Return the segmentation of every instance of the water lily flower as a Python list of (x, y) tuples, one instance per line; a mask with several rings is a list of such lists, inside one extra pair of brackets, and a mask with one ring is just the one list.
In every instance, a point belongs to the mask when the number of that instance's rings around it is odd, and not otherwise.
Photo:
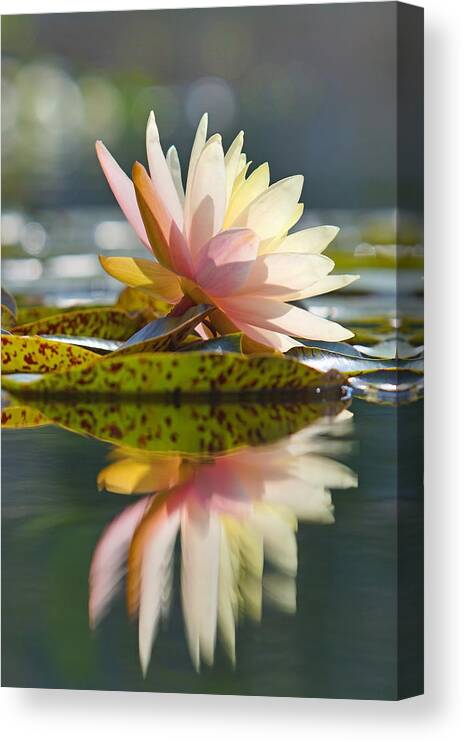
[[(330, 428), (323, 423), (314, 425), (278, 443), (256, 448), (251, 447), (212, 458), (184, 461), (178, 456), (168, 457), (123, 449), (115, 462), (100, 473), (98, 484), (112, 491), (139, 494), (155, 484), (163, 491), (139, 499), (114, 519), (102, 534), (93, 556), (90, 573), (89, 615), (92, 627), (101, 621), (121, 583), (127, 563), (127, 601), (130, 614), (139, 616), (139, 651), (142, 670), (146, 673), (160, 622), (167, 618), (172, 594), (174, 550), (178, 532), (181, 540), (181, 596), (188, 647), (194, 665), (198, 670), (202, 661), (213, 665), (217, 633), (219, 633), (230, 659), (235, 662), (235, 629), (241, 615), (260, 621), (263, 595), (287, 613), (295, 611), (296, 596), (297, 550), (296, 532), (298, 520), (330, 525), (334, 520), (330, 487), (344, 488), (356, 486), (356, 477), (350, 469), (322, 453), (337, 450), (319, 433), (342, 432), (351, 419), (351, 413), (345, 410), (334, 419)], [(265, 562), (272, 568), (264, 573)]]
[(177, 306), (176, 313), (196, 302), (210, 304), (217, 308), (210, 319), (219, 333), (239, 330), (255, 342), (284, 352), (299, 343), (294, 338), (340, 341), (351, 337), (353, 333), (337, 324), (287, 302), (316, 296), (348, 285), (359, 276), (330, 275), (334, 262), (321, 254), (338, 232), (338, 228), (330, 226), (315, 227), (289, 234), (304, 210), (300, 202), (303, 180), (301, 175), (287, 177), (271, 185), (268, 163), (264, 163), (249, 174), (250, 163), (243, 151), (243, 131), (238, 134), (225, 154), (219, 133), (207, 138), (207, 115), (202, 116), (192, 147), (185, 188), (183, 183), (178, 153), (172, 146), (164, 156), (155, 117), (152, 111), (147, 124), (146, 145), (150, 175), (138, 161), (132, 169), (132, 180), (124, 173), (102, 142), (96, 144), (97, 156), (116, 200), (141, 241), (157, 260), (119, 257), (102, 257), (101, 262), (107, 272), (130, 286), (143, 288)]

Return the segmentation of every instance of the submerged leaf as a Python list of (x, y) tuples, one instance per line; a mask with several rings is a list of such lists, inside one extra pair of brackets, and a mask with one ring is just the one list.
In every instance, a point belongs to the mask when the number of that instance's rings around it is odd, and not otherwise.
[(113, 340), (125, 340), (138, 330), (145, 320), (140, 315), (132, 316), (122, 310), (111, 308), (90, 308), (66, 312), (15, 327), (14, 332), (21, 335), (63, 335), (96, 337)]
[(4, 388), (22, 394), (42, 394), (50, 396), (63, 394), (86, 395), (98, 394), (115, 395), (121, 394), (136, 395), (181, 393), (186, 395), (255, 392), (297, 391), (335, 389), (340, 387), (343, 377), (336, 372), (325, 374), (320, 371), (288, 358), (277, 356), (258, 356), (246, 357), (236, 354), (224, 354), (194, 352), (190, 353), (151, 353), (131, 355), (117, 358), (110, 355), (83, 367), (47, 375), (28, 385), (5, 376)]
[(238, 402), (226, 401), (216, 404), (209, 402), (186, 402), (182, 404), (146, 402), (143, 406), (136, 402), (74, 401), (36, 399), (31, 404), (31, 409), (35, 409), (49, 421), (66, 429), (134, 450), (163, 453), (177, 453), (193, 455), (201, 455), (224, 452), (248, 445), (254, 446), (273, 442), (306, 427), (318, 419), (338, 414), (348, 404), (339, 400), (329, 402), (287, 401), (276, 403), (268, 401), (258, 403), (245, 401)]
[(17, 429), (36, 427), (50, 424), (50, 420), (39, 410), (32, 406), (14, 405), (3, 408), (1, 423), (2, 428)]
[(183, 315), (156, 319), (146, 325), (126, 341), (112, 356), (117, 356), (145, 352), (152, 352), (173, 349), (203, 320), (211, 309), (210, 305), (196, 305), (187, 310)]
[(57, 341), (53, 341), (37, 336), (21, 336), (10, 334), (1, 336), (2, 354), (2, 372), (7, 374), (18, 373), (44, 373), (62, 370), (85, 364), (97, 359), (97, 355), (78, 346)]

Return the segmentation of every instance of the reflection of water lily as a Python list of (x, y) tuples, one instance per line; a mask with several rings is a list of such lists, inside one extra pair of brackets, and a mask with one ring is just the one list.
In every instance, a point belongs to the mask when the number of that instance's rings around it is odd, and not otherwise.
[[(199, 668), (201, 660), (212, 665), (218, 629), (229, 656), (235, 659), (235, 627), (241, 615), (260, 619), (263, 594), (287, 612), (295, 610), (295, 579), (297, 568), (296, 528), (298, 519), (328, 525), (334, 520), (330, 489), (355, 486), (357, 480), (347, 467), (321, 454), (322, 442), (313, 434), (322, 430), (322, 426), (315, 426), (280, 443), (254, 449), (250, 448), (208, 460), (182, 461), (179, 457), (129, 456), (127, 450), (100, 474), (99, 484), (113, 491), (139, 493), (152, 486), (165, 488), (160, 494), (144, 497), (123, 511), (107, 528), (96, 547), (91, 567), (89, 611), (92, 625), (96, 625), (104, 615), (119, 584), (127, 561), (127, 600), (130, 613), (138, 616), (140, 660), (145, 674), (159, 623), (167, 616), (172, 593), (174, 545), (179, 531), (182, 540), (181, 593), (188, 646), (194, 665)], [(337, 422), (342, 423), (350, 417), (350, 413), (342, 412)], [(264, 573), (265, 562), (272, 568)]]
[(152, 251), (159, 262), (128, 258), (102, 258), (103, 267), (113, 276), (132, 286), (143, 286), (173, 304), (180, 302), (183, 309), (193, 302), (212, 304), (218, 309), (212, 321), (221, 332), (239, 329), (254, 341), (284, 351), (298, 343), (288, 336), (337, 341), (351, 337), (352, 333), (339, 325), (287, 303), (338, 289), (353, 281), (357, 276), (329, 276), (335, 263), (321, 254), (337, 233), (338, 228), (326, 226), (312, 228), (288, 235), (302, 214), (303, 206), (299, 201), (303, 184), (302, 175), (288, 177), (270, 186), (269, 168), (265, 162), (247, 177), (249, 163), (242, 151), (243, 133), (239, 134), (225, 154), (218, 133), (207, 140), (207, 115), (202, 118), (194, 140), (184, 192), (178, 154), (173, 146), (164, 157), (155, 120), (151, 112), (147, 128), (147, 154), (151, 178), (139, 162), (133, 168), (133, 182), (127, 177), (101, 142), (97, 142), (97, 152), (101, 165), (117, 201), (142, 242)]

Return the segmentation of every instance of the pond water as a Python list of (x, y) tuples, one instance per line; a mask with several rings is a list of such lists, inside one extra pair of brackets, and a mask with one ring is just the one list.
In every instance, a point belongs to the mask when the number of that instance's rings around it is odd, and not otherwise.
[[(395, 407), (351, 399), (327, 404), (282, 404), (178, 405), (167, 415), (168, 406), (143, 402), (95, 412), (57, 403), (40, 411), (55, 424), (3, 432), (3, 685), (30, 687), (394, 699), (417, 685), (421, 650), (419, 575), (421, 556), (422, 402)], [(149, 420), (166, 420), (157, 442), (148, 442), (137, 426), (145, 412)], [(123, 434), (111, 421), (123, 420)], [(225, 435), (217, 434), (219, 420)]]

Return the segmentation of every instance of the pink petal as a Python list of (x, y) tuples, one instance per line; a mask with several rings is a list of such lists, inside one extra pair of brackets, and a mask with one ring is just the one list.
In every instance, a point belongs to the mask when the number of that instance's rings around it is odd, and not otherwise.
[(226, 296), (236, 293), (242, 288), (250, 273), (259, 245), (258, 237), (250, 230), (227, 230), (218, 234), (205, 245), (200, 252), (196, 269), (196, 281), (206, 292), (214, 296)]
[(292, 348), (300, 344), (299, 343), (286, 335), (281, 333), (266, 330), (240, 321), (233, 317), (233, 315), (229, 315), (238, 329), (246, 335), (252, 340), (261, 344), (272, 348), (281, 352), (285, 352), (291, 348)]
[(134, 186), (131, 180), (124, 172), (101, 141), (96, 141), (96, 148), (97, 157), (110, 187), (121, 209), (143, 244), (151, 250), (150, 244), (140, 212), (137, 202)]
[(344, 340), (352, 337), (353, 333), (336, 323), (317, 316), (307, 311), (279, 301), (255, 296), (251, 297), (244, 295), (236, 297), (229, 297), (219, 306), (222, 310), (236, 325), (240, 322), (260, 327), (264, 329), (284, 333), (291, 336), (317, 340), (334, 341)]

